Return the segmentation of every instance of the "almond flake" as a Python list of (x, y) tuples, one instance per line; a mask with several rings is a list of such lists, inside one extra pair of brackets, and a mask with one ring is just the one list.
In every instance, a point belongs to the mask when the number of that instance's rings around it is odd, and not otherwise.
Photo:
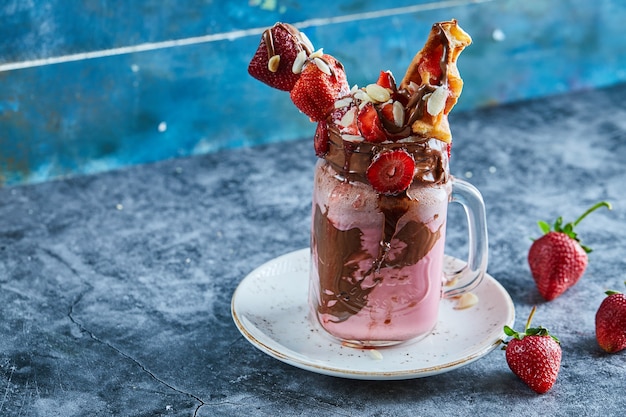
[(354, 98), (360, 101), (365, 103), (373, 101), (371, 97), (365, 91), (361, 89), (360, 89), (354, 93)]
[(340, 99), (335, 101), (334, 106), (335, 109), (343, 108), (349, 106), (353, 101), (351, 97), (345, 97), (347, 98)]
[(444, 110), (448, 94), (447, 88), (444, 86), (438, 86), (433, 92), (427, 99), (427, 112), (432, 116), (436, 116)]
[(471, 292), (469, 292), (462, 295), (458, 298), (457, 303), (454, 309), (458, 310), (470, 308), (478, 303), (479, 299), (477, 295)]
[(363, 137), (362, 137), (359, 135), (342, 134), (341, 136), (343, 140), (350, 142), (358, 143), (364, 141)]
[(396, 101), (394, 101), (392, 107), (392, 112), (394, 120), (394, 124), (399, 127), (401, 127), (404, 125), (405, 111), (404, 107), (400, 102)]
[(322, 59), (318, 57), (314, 57), (313, 61), (320, 71), (327, 75), (332, 75), (330, 68), (327, 63), (322, 60)]
[(365, 89), (366, 93), (375, 101), (381, 103), (388, 101), (390, 99), (390, 95), (389, 91), (385, 88), (377, 84), (368, 84)]
[(356, 108), (353, 108), (346, 112), (339, 122), (339, 126), (345, 127), (349, 126), (355, 121), (356, 115)]
[(308, 37), (304, 32), (299, 32), (300, 36), (300, 38), (305, 47), (308, 48), (309, 51), (314, 51), (315, 49), (312, 43)]
[(381, 352), (375, 349), (369, 349), (369, 354), (372, 359), (377, 360), (382, 360), (383, 358), (383, 356)]
[(311, 59), (317, 58), (321, 58), (323, 55), (323, 48), (321, 48), (316, 51), (310, 54), (309, 57)]
[(300, 74), (307, 59), (307, 55), (305, 50), (301, 50), (297, 55), (292, 66), (292, 72), (295, 74)]
[(274, 55), (269, 59), (268, 63), (268, 67), (269, 71), (273, 73), (277, 72), (280, 62), (280, 55)]

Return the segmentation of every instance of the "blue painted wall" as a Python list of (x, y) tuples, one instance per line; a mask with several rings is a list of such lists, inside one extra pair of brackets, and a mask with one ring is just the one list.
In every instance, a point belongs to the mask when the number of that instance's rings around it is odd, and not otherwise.
[(463, 54), (458, 65), (467, 84), (455, 111), (589, 88), (606, 86), (626, 81), (626, 37), (621, 26), (626, 19), (626, 2), (619, 0), (542, 0), (372, 1), (338, 0), (324, 4), (295, 0), (256, 0), (232, 2), (155, 0), (85, 0), (80, 2), (60, 0), (4, 0), (0, 5), (0, 184), (8, 185), (44, 181), (61, 176), (97, 172), (129, 165), (244, 146), (310, 137), (315, 127), (293, 107), (286, 93), (270, 89), (247, 75), (247, 63), (258, 46), (261, 30), (279, 20), (298, 24), (317, 46), (343, 61), (351, 84), (365, 85), (376, 78), (380, 69), (390, 69), (400, 78), (413, 55), (420, 49), (433, 21), (456, 18), (475, 41)]

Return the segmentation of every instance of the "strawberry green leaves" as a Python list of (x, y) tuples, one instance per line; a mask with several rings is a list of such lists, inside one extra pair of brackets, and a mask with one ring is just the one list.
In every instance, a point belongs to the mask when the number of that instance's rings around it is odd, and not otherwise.
[(537, 307), (533, 307), (527, 321), (524, 333), (517, 332), (508, 326), (504, 326), (504, 333), (512, 338), (505, 342), (504, 349), (507, 363), (512, 372), (534, 391), (541, 394), (550, 390), (556, 381), (560, 368), (562, 356), (562, 351), (559, 340), (543, 327), (529, 327)]
[[(574, 230), (575, 225), (576, 226), (588, 215), (599, 208), (605, 207), (610, 211), (612, 208), (611, 203), (602, 200), (601, 202), (597, 203), (588, 209), (579, 217), (573, 222), (563, 224), (563, 220), (562, 215), (558, 217), (551, 227), (546, 221), (537, 221), (542, 233), (547, 234), (552, 231), (566, 234), (568, 236), (580, 244), (580, 240), (577, 234)], [(591, 249), (581, 244), (586, 253), (591, 253)]]

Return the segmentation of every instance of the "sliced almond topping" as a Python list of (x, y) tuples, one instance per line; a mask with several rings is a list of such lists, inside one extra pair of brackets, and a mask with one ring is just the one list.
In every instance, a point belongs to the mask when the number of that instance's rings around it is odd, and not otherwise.
[(359, 135), (342, 134), (341, 136), (343, 140), (350, 142), (358, 143), (364, 141), (363, 137), (362, 137)]
[(454, 277), (444, 282), (444, 285), (448, 287), (450, 287), (455, 286), (458, 282), (458, 277)]
[(445, 108), (446, 100), (448, 96), (448, 89), (444, 86), (438, 86), (428, 98), (427, 103), (427, 112), (432, 116), (436, 116), (442, 112)]
[(316, 51), (310, 54), (309, 57), (311, 59), (317, 58), (321, 58), (323, 55), (323, 48), (321, 48)]
[(372, 359), (377, 360), (382, 360), (383, 358), (383, 356), (381, 352), (375, 349), (369, 349), (369, 354)]
[(301, 50), (297, 55), (292, 66), (292, 72), (295, 74), (300, 74), (307, 59), (307, 55), (305, 50)]
[(340, 126), (345, 127), (349, 126), (355, 121), (356, 115), (356, 108), (353, 108), (346, 112), (339, 122)]
[(367, 92), (362, 89), (359, 89), (353, 94), (354, 98), (362, 102), (361, 104), (373, 101), (371, 97), (367, 94)]
[(327, 63), (322, 60), (322, 59), (318, 57), (314, 57), (313, 61), (320, 71), (327, 75), (332, 75), (331, 70)]
[(351, 97), (345, 97), (347, 98), (340, 99), (335, 101), (334, 106), (335, 109), (343, 108), (349, 106), (353, 101)]
[(280, 62), (280, 55), (274, 55), (269, 59), (268, 63), (268, 67), (269, 71), (273, 72), (273, 73), (277, 72)]
[(460, 296), (457, 301), (456, 305), (454, 309), (458, 310), (470, 308), (478, 303), (479, 299), (477, 295), (471, 292), (469, 292)]
[(309, 51), (314, 51), (315, 48), (314, 47), (312, 43), (308, 37), (304, 32), (299, 32), (301, 40), (306, 48), (308, 48)]
[(385, 88), (377, 84), (368, 84), (365, 89), (366, 93), (375, 101), (381, 103), (388, 101), (390, 98), (390, 92)]
[(405, 111), (404, 107), (400, 102), (396, 101), (394, 101), (392, 107), (392, 112), (394, 120), (394, 124), (399, 127), (401, 127), (404, 125)]

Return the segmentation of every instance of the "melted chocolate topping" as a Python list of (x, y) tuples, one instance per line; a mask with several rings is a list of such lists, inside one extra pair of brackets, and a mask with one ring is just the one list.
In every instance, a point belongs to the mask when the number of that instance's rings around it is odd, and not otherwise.
[(398, 142), (379, 144), (364, 142), (356, 142), (344, 141), (335, 125), (329, 124), (329, 130), (330, 140), (328, 152), (324, 157), (343, 178), (348, 181), (356, 181), (368, 183), (365, 174), (375, 154), (382, 150), (386, 150), (402, 148), (412, 155), (415, 161), (416, 165), (413, 181), (428, 184), (442, 184), (447, 182), (449, 178), (446, 144), (436, 139), (425, 139), (413, 142)]

